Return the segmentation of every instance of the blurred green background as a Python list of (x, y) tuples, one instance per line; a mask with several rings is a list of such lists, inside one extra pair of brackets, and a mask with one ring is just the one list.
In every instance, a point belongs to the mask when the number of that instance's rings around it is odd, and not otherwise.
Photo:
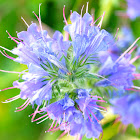
[[(38, 22), (32, 11), (35, 11), (36, 14), (38, 14), (39, 3), (42, 3), (41, 8), (41, 14), (43, 29), (47, 29), (51, 37), (55, 30), (62, 31), (64, 26), (62, 11), (64, 5), (66, 6), (65, 11), (67, 19), (69, 18), (70, 10), (80, 12), (82, 5), (86, 5), (87, 0), (0, 0), (0, 45), (5, 47), (9, 49), (13, 49), (17, 44), (9, 39), (6, 30), (13, 36), (16, 36), (16, 31), (21, 32), (19, 31), (26, 30), (26, 26), (21, 19), (21, 15), (30, 25), (31, 21)], [(51, 123), (49, 120), (37, 125), (36, 123), (31, 123), (31, 118), (28, 117), (29, 114), (33, 113), (34, 108), (30, 106), (24, 110), (20, 112), (14, 112), (16, 107), (18, 107), (25, 102), (20, 99), (13, 102), (7, 104), (1, 103), (1, 102), (16, 95), (20, 92), (18, 89), (12, 89), (6, 91), (0, 92), (0, 136), (0, 140), (56, 140), (61, 133), (60, 131), (53, 133), (55, 134), (49, 133), (44, 133), (49, 127)], [(130, 20), (120, 16), (120, 12), (125, 13), (127, 6), (125, 0), (88, 0), (89, 4), (89, 13), (94, 14), (96, 20), (105, 10), (105, 15), (102, 27), (103, 28), (115, 35), (117, 28), (125, 25), (129, 26), (132, 30), (135, 38), (140, 37), (140, 18), (138, 18), (134, 21), (130, 21)], [(140, 135), (137, 135), (133, 127), (130, 126), (127, 130), (125, 134), (118, 133), (119, 124), (113, 125), (113, 118), (109, 116), (109, 119), (103, 124), (104, 132), (103, 140), (136, 140), (140, 139)], [(23, 71), (27, 67), (19, 64), (8, 59), (1, 55), (0, 56), (0, 69), (12, 71)], [(12, 82), (18, 78), (18, 74), (12, 74), (4, 73), (0, 72), (0, 89), (12, 86)], [(70, 137), (64, 137), (63, 140), (67, 139), (75, 139)], [(83, 14), (85, 12), (85, 8), (84, 10)]]

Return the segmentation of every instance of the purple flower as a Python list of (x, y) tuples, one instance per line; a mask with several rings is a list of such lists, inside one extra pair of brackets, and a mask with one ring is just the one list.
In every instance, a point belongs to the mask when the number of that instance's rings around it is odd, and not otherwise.
[(73, 12), (70, 17), (72, 24), (70, 24), (64, 27), (64, 31), (65, 29), (70, 35), (72, 39), (73, 51), (73, 53), (76, 59), (79, 59), (80, 56), (84, 57), (85, 55), (86, 57), (85, 59), (89, 57), (89, 56), (93, 56), (97, 53), (101, 51), (103, 51), (107, 50), (109, 46), (111, 46), (114, 42), (113, 38), (112, 37), (108, 32), (104, 30), (100, 30), (100, 28), (91, 24), (93, 24), (92, 17), (89, 13), (85, 13), (83, 17), (76, 12)]
[(138, 0), (127, 0), (127, 1), (128, 6), (127, 13), (130, 18), (130, 19), (134, 20), (135, 18), (140, 16), (140, 11), (139, 7), (140, 5), (140, 1)]
[(118, 98), (110, 100), (110, 101), (112, 104), (113, 105), (112, 108), (115, 114), (118, 114), (120, 117), (121, 122), (125, 125), (133, 124), (135, 128), (140, 128), (140, 107), (139, 109), (140, 103), (140, 95), (137, 93), (132, 93), (134, 94), (127, 95), (120, 98)]
[[(114, 39), (108, 32), (104, 30), (100, 30), (101, 23), (97, 26), (93, 23), (93, 19), (91, 15), (87, 13), (82, 16), (75, 12), (73, 12), (70, 17), (72, 24), (66, 25), (64, 29), (69, 33), (71, 37), (71, 41), (63, 41), (63, 35), (58, 31), (55, 32), (52, 38), (49, 37), (46, 31), (42, 29), (40, 17), (35, 14), (35, 15), (39, 21), (40, 29), (34, 22), (30, 26), (27, 24), (28, 28), (27, 31), (23, 31), (17, 34), (18, 38), (13, 37), (8, 33), (11, 39), (17, 43), (17, 48), (14, 48), (12, 51), (8, 50), (19, 57), (15, 58), (8, 56), (4, 51), (3, 55), (13, 59), (15, 61), (27, 65), (27, 70), (20, 72), (20, 76), (19, 80), (13, 82), (13, 87), (7, 89), (20, 88), (20, 94), (14, 97), (7, 100), (6, 102), (10, 102), (19, 98), (26, 100), (24, 104), (18, 107), (16, 111), (20, 111), (27, 107), (30, 104), (35, 107), (37, 105), (36, 110), (29, 116), (32, 116), (32, 122), (42, 120), (36, 123), (40, 123), (49, 118), (53, 120), (53, 121), (48, 131), (60, 130), (64, 130), (63, 134), (69, 133), (73, 136), (80, 135), (81, 139), (84, 135), (88, 138), (98, 138), (102, 132), (102, 128), (99, 122), (104, 116), (99, 112), (107, 109), (98, 104), (102, 102), (106, 102), (99, 96), (94, 96), (90, 93), (92, 89), (80, 89), (82, 83), (78, 84), (77, 82), (81, 82), (82, 80), (86, 80), (87, 77), (95, 78), (97, 77), (89, 73), (89, 67), (85, 66), (94, 61), (94, 57), (98, 55), (98, 53), (102, 51), (106, 51), (110, 46), (114, 45)], [(118, 65), (112, 64), (108, 66), (104, 72), (112, 69), (112, 72), (116, 69), (116, 73), (121, 69), (120, 66), (123, 60), (116, 64)], [(127, 68), (122, 70), (124, 73), (129, 71), (132, 72), (132, 69), (126, 66)], [(45, 115), (35, 119), (37, 113)], [(114, 73), (107, 73), (110, 75)], [(64, 18), (64, 19), (67, 24), (65, 17)], [(106, 66), (109, 64), (108, 62)]]
[[(53, 128), (53, 125), (52, 125), (51, 126), (48, 131), (53, 131), (59, 129), (64, 131), (62, 135), (63, 135), (69, 132), (72, 136), (80, 135), (81, 139), (85, 134), (87, 138), (91, 138), (93, 137), (98, 138), (102, 132), (102, 130), (101, 126), (99, 122), (103, 117), (99, 111), (98, 107), (99, 108), (106, 109), (96, 104), (96, 102), (104, 102), (101, 97), (95, 96), (91, 96), (90, 93), (91, 90), (89, 89), (79, 89), (76, 91), (77, 93), (78, 100), (77, 98), (75, 101), (70, 98), (69, 97), (67, 93), (64, 98), (47, 106), (41, 109), (43, 111), (48, 113), (43, 116), (45, 117), (47, 116), (53, 120), (52, 124), (56, 123), (56, 124)], [(102, 100), (98, 100), (99, 97)], [(34, 120), (35, 121), (39, 119)]]
[(95, 85), (100, 86), (113, 86), (115, 87), (124, 89), (129, 88), (133, 86), (133, 84), (132, 80), (134, 79), (133, 74), (135, 71), (135, 66), (129, 63), (130, 59), (130, 54), (129, 56), (128, 54), (124, 57), (118, 62), (117, 63), (112, 60), (111, 57), (108, 57), (107, 61), (104, 63), (99, 72), (99, 74), (104, 75), (102, 76), (107, 76), (107, 79), (102, 80), (96, 83), (98, 84)]
[(49, 62), (54, 64), (55, 65), (59, 68), (67, 72), (67, 69), (64, 64), (60, 61), (59, 60), (60, 58), (63, 54), (66, 55), (66, 52), (70, 44), (67, 40), (67, 42), (63, 41), (63, 37), (61, 33), (57, 31), (54, 34), (53, 39), (47, 37), (47, 31), (43, 30), (44, 31), (39, 31), (38, 26), (34, 23), (33, 23), (28, 27), (27, 31), (23, 31), (17, 34), (18, 38), (23, 41), (20, 42), (16, 48), (12, 50), (13, 54), (19, 55), (17, 56), (19, 57), (14, 60), (16, 61), (25, 64), (29, 65), (30, 63), (38, 66), (46, 64), (46, 61), (50, 61)]

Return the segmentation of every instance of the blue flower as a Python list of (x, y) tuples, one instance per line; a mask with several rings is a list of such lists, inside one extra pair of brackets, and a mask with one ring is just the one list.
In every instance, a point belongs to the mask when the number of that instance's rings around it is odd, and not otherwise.
[[(12, 39), (18, 44), (11, 52), (19, 57), (12, 60), (27, 65), (27, 70), (21, 72), (19, 80), (13, 82), (13, 88), (20, 88), (20, 93), (19, 95), (8, 100), (7, 102), (12, 101), (19, 98), (26, 100), (24, 104), (17, 108), (19, 112), (20, 111), (27, 107), (30, 103), (33, 106), (37, 106), (34, 112), (29, 116), (32, 116), (32, 122), (42, 120), (36, 123), (40, 123), (49, 118), (53, 120), (53, 121), (48, 131), (52, 131), (60, 129), (65, 131), (61, 134), (63, 135), (69, 132), (72, 136), (80, 135), (81, 139), (85, 134), (87, 138), (98, 138), (102, 132), (102, 128), (100, 122), (103, 117), (100, 112), (107, 109), (98, 104), (102, 102), (106, 102), (99, 96), (94, 96), (90, 93), (92, 89), (80, 89), (78, 83), (77, 85), (78, 80), (82, 79), (86, 80), (86, 77), (90, 77), (94, 78), (94, 75), (89, 73), (89, 67), (85, 67), (91, 62), (93, 62), (98, 53), (102, 51), (106, 51), (109, 47), (114, 45), (114, 40), (112, 36), (106, 31), (100, 29), (100, 26), (96, 26), (94, 25), (92, 16), (86, 12), (83, 17), (76, 12), (73, 12), (70, 17), (72, 24), (66, 25), (64, 29), (66, 31), (70, 34), (71, 41), (63, 41), (63, 35), (58, 31), (55, 32), (52, 38), (48, 37), (47, 31), (43, 30), (41, 26), (41, 21), (39, 17), (35, 14), (38, 19), (40, 24), (40, 29), (34, 22), (28, 27), (27, 31), (23, 31), (17, 34), (18, 38), (10, 37)], [(121, 67), (124, 63), (128, 59), (119, 61), (116, 65), (107, 61), (105, 65), (100, 71), (103, 71), (102, 75), (109, 75), (110, 80), (114, 83), (114, 79), (110, 77), (111, 73), (113, 78), (114, 74), (115, 76), (114, 69), (117, 74), (118, 71), (122, 70), (122, 74), (126, 76), (125, 73), (129, 72), (129, 73), (133, 72), (132, 66), (125, 65), (127, 68)], [(37, 113), (45, 115), (35, 119)], [(65, 22), (67, 20), (64, 18)]]
[(107, 31), (103, 30), (100, 31), (100, 28), (97, 26), (90, 25), (92, 24), (92, 17), (89, 13), (85, 13), (83, 17), (76, 12), (73, 12), (70, 17), (72, 24), (70, 24), (64, 27), (64, 31), (65, 29), (70, 35), (72, 39), (73, 51), (74, 57), (75, 55), (76, 60), (78, 60), (80, 56), (84, 57), (85, 55), (85, 59), (92, 56), (96, 56), (94, 55), (98, 53), (98, 52), (107, 50), (109, 46), (110, 46), (115, 43), (112, 37)]
[(139, 109), (140, 103), (140, 95), (137, 93), (132, 93), (134, 94), (127, 95), (120, 98), (118, 98), (110, 100), (110, 101), (112, 104), (113, 105), (112, 108), (115, 114), (118, 114), (120, 117), (121, 122), (125, 125), (133, 124), (135, 128), (140, 128), (140, 107)]
[(54, 64), (55, 65), (59, 68), (66, 72), (68, 72), (67, 69), (64, 64), (60, 61), (59, 60), (60, 58), (63, 54), (66, 55), (67, 50), (70, 45), (71, 44), (67, 41), (68, 42), (63, 41), (63, 37), (61, 33), (57, 31), (54, 34), (53, 39), (47, 37), (47, 31), (43, 30), (44, 31), (39, 31), (38, 26), (34, 23), (33, 23), (28, 27), (27, 31), (23, 31), (17, 34), (18, 38), (23, 41), (20, 42), (17, 47), (12, 50), (13, 54), (18, 55), (18, 58), (15, 59), (17, 62), (29, 65), (30, 63), (39, 66), (47, 63), (45, 62), (47, 61)]
[(139, 10), (140, 1), (138, 0), (127, 0), (128, 8), (127, 9), (127, 13), (130, 18), (130, 19), (134, 20), (135, 18), (140, 16), (140, 8)]
[(113, 87), (124, 89), (129, 88), (133, 86), (133, 82), (132, 82), (134, 78), (133, 75), (133, 74), (135, 71), (135, 66), (129, 63), (130, 59), (131, 56), (128, 54), (124, 57), (118, 62), (117, 63), (113, 61), (111, 57), (108, 57), (106, 62), (104, 63), (99, 72), (99, 74), (106, 76), (107, 76), (107, 79), (102, 80), (98, 82), (97, 82), (96, 86), (115, 86)]
[(102, 128), (99, 122), (103, 117), (99, 111), (98, 108), (100, 108), (104, 109), (104, 107), (102, 107), (96, 104), (96, 102), (104, 102), (100, 96), (101, 101), (97, 99), (100, 97), (96, 96), (91, 96), (90, 93), (91, 90), (89, 89), (79, 89), (75, 92), (77, 92), (77, 98), (75, 101), (70, 98), (69, 97), (67, 93), (64, 98), (47, 106), (43, 108), (42, 107), (42, 111), (47, 112), (47, 116), (53, 120), (53, 124), (55, 122), (59, 124), (58, 127), (56, 124), (53, 128), (53, 125), (51, 125), (50, 129), (47, 131), (53, 131), (59, 129), (64, 131), (62, 135), (68, 133), (68, 132), (73, 136), (80, 135), (81, 139), (85, 134), (87, 138), (91, 138), (93, 137), (98, 138), (102, 132)]

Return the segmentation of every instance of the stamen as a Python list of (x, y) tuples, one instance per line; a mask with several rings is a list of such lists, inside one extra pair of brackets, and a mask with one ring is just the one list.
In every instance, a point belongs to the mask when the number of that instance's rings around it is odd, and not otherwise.
[(89, 2), (87, 2), (86, 11), (87, 14), (88, 12), (88, 6)]
[(100, 108), (101, 108), (107, 111), (108, 110), (104, 107), (97, 105), (92, 105)]
[(50, 127), (47, 132), (49, 132), (53, 126), (55, 121), (54, 119)]
[(108, 112), (107, 111), (94, 107), (94, 109), (104, 112)]
[(60, 135), (58, 139), (63, 137), (64, 135), (70, 131), (70, 129), (66, 130)]
[(114, 38), (115, 39), (118, 33), (119, 29), (118, 27), (115, 35)]
[(48, 119), (49, 117), (44, 118), (46, 119), (40, 120), (42, 121), (35, 123), (38, 124)]
[(23, 41), (18, 38), (14, 37), (12, 38), (16, 39), (25, 45)]
[(94, 21), (93, 25), (102, 17), (101, 15), (98, 19), (97, 17), (97, 20)]
[(139, 90), (140, 90), (140, 87), (134, 86), (131, 87)]
[(19, 109), (23, 107), (30, 99), (27, 99), (24, 103), (24, 104), (19, 107), (15, 108), (18, 109)]
[[(64, 113), (64, 123), (65, 121), (65, 111)], [(64, 129), (66, 129), (66, 125), (65, 124)]]
[(82, 16), (82, 11), (83, 13), (84, 4), (81, 9), (81, 18)]
[(33, 121), (35, 117), (38, 112), (38, 110), (40, 106), (38, 105), (32, 117), (31, 121)]
[[(30, 117), (35, 114), (33, 113), (28, 116)], [(40, 111), (42, 110), (38, 111), (38, 113), (44, 112), (45, 111)]]
[(94, 97), (101, 99), (102, 101), (103, 99), (103, 98), (99, 96), (96, 95), (96, 96), (91, 95), (91, 97), (95, 98)]
[[(32, 122), (38, 121), (39, 120), (49, 115), (47, 114), (44, 115), (36, 119), (31, 121)], [(49, 118), (49, 117), (48, 116), (48, 118)]]
[(27, 104), (22, 108), (18, 110), (14, 111), (17, 112), (24, 110), (29, 104), (30, 102), (30, 99)]
[(13, 60), (16, 59), (11, 57), (10, 59), (10, 56), (8, 56), (5, 54), (0, 50), (0, 53), (4, 56), (9, 59)]
[(29, 26), (26, 21), (25, 21), (23, 17), (21, 17), (21, 18), (27, 27), (29, 27)]
[(0, 48), (1, 48), (11, 53), (12, 53), (12, 51), (4, 47), (0, 46)]
[(131, 49), (128, 53), (129, 54), (130, 54), (139, 46), (135, 45), (137, 46), (133, 46), (135, 47)]
[(55, 125), (54, 128), (56, 128), (58, 123), (58, 120), (57, 120)]
[(100, 102), (105, 102), (108, 103), (106, 101), (102, 100), (93, 100), (91, 101)]
[(19, 95), (18, 95), (16, 96), (15, 96), (11, 98), (7, 99), (7, 101), (19, 98)]
[(18, 95), (14, 97), (9, 99), (5, 100), (6, 101), (1, 103), (8, 103), (18, 99), (19, 97), (20, 99), (20, 95)]
[(137, 92), (140, 92), (140, 90), (138, 90), (131, 88), (127, 88), (129, 89), (125, 89), (129, 91), (129, 90)]
[(11, 73), (22, 74), (24, 72), (18, 72), (12, 71), (0, 70), (2, 72)]
[(137, 38), (131, 46), (118, 58), (115, 62), (116, 63), (120, 60), (125, 56), (125, 53), (126, 55), (128, 51), (129, 52), (134, 46), (140, 38), (140, 37), (138, 38)]
[(94, 17), (92, 13), (92, 19), (91, 26), (95, 25), (93, 24), (94, 22)]
[(97, 121), (99, 124), (99, 121), (95, 115), (90, 109), (90, 108), (87, 107), (87, 108), (91, 113)]
[(102, 24), (105, 14), (105, 13), (104, 11), (101, 19), (101, 20), (98, 25), (99, 28), (101, 28)]
[(63, 17), (66, 25), (68, 25), (68, 23), (65, 16), (65, 6), (64, 4), (63, 11)]
[(82, 29), (81, 30), (82, 26), (82, 22), (81, 24), (82, 20), (82, 13), (84, 6), (83, 4), (81, 11), (80, 22), (80, 28), (79, 26), (80, 30), (79, 28), (80, 32), (80, 36), (81, 35)]
[(5, 91), (5, 90), (17, 88), (18, 87), (10, 87), (0, 90), (1, 91)]
[[(8, 55), (5, 51), (4, 49), (5, 57), (6, 57), (13, 60), (16, 59)], [(3, 54), (1, 50), (0, 52)]]
[(34, 11), (32, 13), (35, 15), (38, 21), (41, 20), (39, 18)]
[(136, 60), (140, 58), (140, 54), (139, 56), (137, 56), (130, 60), (130, 64), (134, 63)]
[[(65, 6), (64, 4), (63, 11), (63, 16), (65, 24), (68, 25), (68, 23), (65, 16)], [(69, 40), (69, 33), (65, 31), (65, 41)]]
[(86, 111), (88, 116), (91, 122), (93, 122), (89, 114), (88, 113), (87, 109)]
[(40, 12), (41, 2), (39, 5), (39, 23), (41, 32), (43, 35), (43, 33), (42, 30), (43, 32), (41, 21), (41, 17), (40, 13), (42, 12)]
[(14, 36), (13, 38), (7, 30), (6, 31), (9, 36), (9, 38), (10, 38), (17, 44), (19, 44), (19, 42), (14, 39)]
[[(54, 131), (52, 132), (59, 130), (62, 125), (65, 125), (65, 122), (63, 123), (56, 128), (51, 129), (50, 131)], [(45, 131), (45, 133), (47, 132), (49, 131)]]

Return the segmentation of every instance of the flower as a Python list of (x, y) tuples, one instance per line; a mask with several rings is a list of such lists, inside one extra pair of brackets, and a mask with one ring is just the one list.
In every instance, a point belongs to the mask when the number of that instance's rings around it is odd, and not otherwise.
[(84, 57), (85, 55), (85, 59), (89, 57), (89, 56), (93, 56), (98, 53), (98, 52), (107, 50), (109, 46), (111, 46), (114, 42), (114, 41), (112, 37), (108, 32), (104, 30), (99, 30), (101, 29), (97, 26), (94, 26), (93, 24), (93, 20), (92, 16), (88, 13), (85, 13), (83, 17), (76, 12), (73, 12), (70, 17), (70, 19), (72, 23), (68, 25), (65, 26), (64, 29), (66, 31), (70, 34), (71, 40), (72, 38), (73, 53), (76, 59), (78, 60), (80, 56)]
[(124, 56), (120, 61), (116, 62), (116, 61), (114, 62), (110, 56), (108, 57), (106, 62), (104, 63), (99, 72), (99, 74), (104, 75), (102, 76), (107, 76), (107, 79), (102, 80), (96, 83), (97, 86), (113, 86), (117, 88), (124, 89), (129, 88), (133, 86), (133, 82), (132, 82), (134, 78), (133, 74), (135, 71), (135, 66), (130, 63), (129, 64), (130, 58), (131, 56), (128, 54)]
[(140, 8), (139, 10), (140, 1), (138, 0), (132, 0), (134, 1), (130, 0), (127, 0), (127, 6), (128, 4), (127, 13), (130, 18), (130, 19), (134, 20), (135, 18), (140, 16)]
[(133, 124), (135, 128), (140, 128), (140, 107), (139, 109), (140, 103), (140, 95), (137, 93), (133, 93), (133, 94), (122, 96), (124, 97), (112, 99), (110, 101), (112, 105), (111, 109), (112, 108), (114, 112), (114, 113), (119, 115), (120, 117), (121, 122), (125, 125)]
[[(90, 69), (89, 64), (93, 64), (98, 60), (98, 56), (99, 52), (107, 51), (111, 46), (114, 46), (114, 40), (112, 36), (108, 32), (103, 29), (101, 31), (101, 25), (104, 14), (100, 23), (96, 26), (92, 16), (87, 12), (83, 16), (78, 14), (77, 12), (73, 12), (70, 17), (71, 21), (71, 25), (67, 23), (64, 15), (64, 19), (67, 25), (63, 29), (70, 34), (71, 40), (69, 40), (67, 35), (66, 41), (64, 41), (63, 36), (59, 31), (55, 32), (52, 38), (47, 34), (47, 31), (42, 29), (41, 21), (40, 17), (35, 14), (39, 22), (39, 27), (34, 23), (28, 25), (27, 31), (22, 31), (17, 34), (18, 38), (13, 37), (8, 33), (10, 38), (17, 43), (17, 47), (11, 51), (13, 54), (18, 56), (17, 58), (13, 58), (9, 56), (5, 53), (1, 52), (3, 55), (17, 62), (27, 65), (27, 70), (20, 72), (20, 76), (19, 80), (13, 82), (13, 87), (7, 89), (20, 88), (20, 94), (14, 97), (7, 100), (6, 102), (10, 102), (19, 98), (26, 100), (24, 104), (18, 107), (16, 111), (20, 111), (26, 108), (30, 103), (33, 107), (37, 106), (34, 112), (29, 116), (32, 116), (31, 120), (34, 122), (40, 123), (44, 121), (49, 118), (53, 121), (48, 131), (54, 131), (59, 129), (64, 131), (61, 136), (67, 133), (70, 133), (70, 135), (75, 136), (79, 135), (81, 140), (84, 135), (88, 138), (99, 138), (102, 132), (102, 128), (100, 122), (104, 118), (100, 112), (107, 109), (101, 106), (100, 107), (100, 103), (105, 102), (102, 97), (91, 94), (92, 89), (86, 89), (84, 84), (82, 82), (84, 79), (85, 81), (89, 78), (94, 78), (98, 79), (96, 75), (90, 73)], [(111, 59), (107, 60), (105, 64), (100, 71), (101, 75), (107, 75), (112, 86), (114, 85), (126, 87), (129, 87), (133, 84), (131, 83), (132, 77), (131, 72), (132, 74), (134, 70), (134, 66), (128, 64), (129, 58), (125, 56), (119, 62), (115, 63)], [(120, 70), (121, 72), (123, 81), (119, 81), (118, 79), (114, 79), (119, 75)], [(36, 119), (36, 114), (44, 114), (40, 117)], [(127, 81), (123, 78), (129, 74)]]
[[(105, 108), (100, 106), (95, 103), (98, 102), (103, 102), (105, 101), (101, 99), (103, 98), (99, 98), (102, 100), (98, 100), (98, 96), (91, 96), (90, 93), (91, 90), (89, 89), (79, 89), (75, 92), (77, 92), (77, 97), (79, 97), (79, 98), (75, 100), (75, 101), (69, 98), (68, 94), (66, 94), (64, 98), (47, 106), (43, 108), (42, 107), (42, 111), (47, 112), (47, 114), (43, 116), (49, 115), (47, 116), (52, 119), (53, 119), (53, 123), (56, 122), (56, 126), (55, 124), (54, 128), (52, 124), (48, 131), (53, 131), (59, 129), (64, 130), (63, 135), (67, 133), (69, 133), (73, 136), (80, 135), (81, 139), (85, 134), (87, 138), (91, 138), (93, 137), (98, 138), (102, 132), (102, 128), (99, 122), (103, 117), (100, 112), (99, 113), (98, 107), (105, 109)], [(58, 126), (57, 127), (57, 122), (60, 125)], [(35, 121), (38, 119), (34, 120)]]

